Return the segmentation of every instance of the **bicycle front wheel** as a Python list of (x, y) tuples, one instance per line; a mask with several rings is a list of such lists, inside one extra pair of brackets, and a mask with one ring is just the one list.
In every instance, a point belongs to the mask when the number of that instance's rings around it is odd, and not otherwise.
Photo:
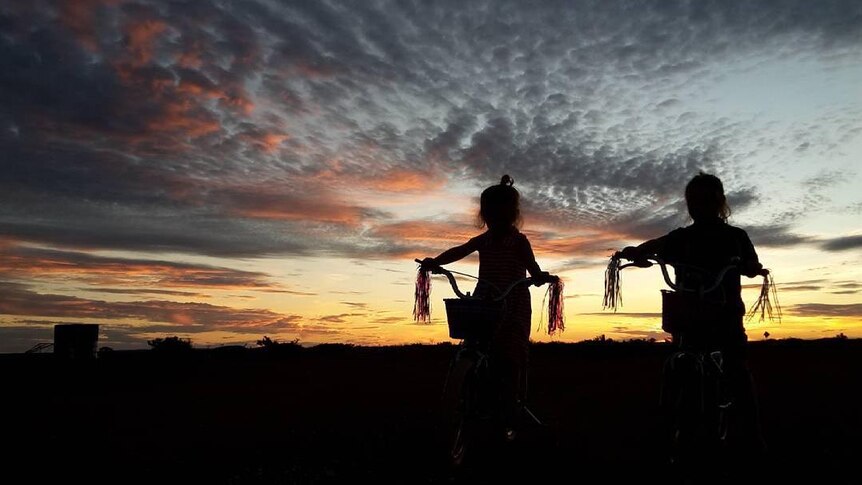
[(443, 393), (441, 416), (441, 438), (449, 463), (456, 466), (462, 464), (473, 439), (475, 424), (472, 419), (476, 412), (477, 400), (477, 389), (475, 379), (476, 363), (474, 359), (462, 356), (455, 359), (450, 367)]

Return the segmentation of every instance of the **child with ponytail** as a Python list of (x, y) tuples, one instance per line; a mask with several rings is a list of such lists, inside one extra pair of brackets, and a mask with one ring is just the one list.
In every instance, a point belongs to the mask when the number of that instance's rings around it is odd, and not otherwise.
[[(479, 255), (479, 282), (474, 292), (475, 296), (494, 296), (493, 290), (487, 282), (498, 288), (505, 288), (529, 274), (537, 285), (551, 280), (552, 276), (541, 270), (535, 259), (530, 242), (519, 230), (522, 220), (520, 210), (520, 193), (513, 187), (514, 181), (509, 175), (503, 175), (500, 184), (486, 188), (481, 195), (478, 221), (481, 228), (486, 228), (485, 232), (471, 239), (464, 244), (448, 249), (435, 258), (424, 258), (421, 267), (430, 268), (455, 262), (477, 251)], [(529, 287), (519, 285), (507, 297), (506, 311), (491, 343), (491, 360), (496, 366), (501, 385), (504, 402), (504, 416), (507, 421), (506, 437), (510, 439), (514, 436), (513, 425), (523, 399), (531, 323), (531, 305)]]

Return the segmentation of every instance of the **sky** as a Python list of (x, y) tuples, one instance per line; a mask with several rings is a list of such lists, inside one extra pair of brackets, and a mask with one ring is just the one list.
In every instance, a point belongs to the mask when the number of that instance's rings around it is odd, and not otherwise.
[[(625, 270), (622, 308), (616, 313), (601, 310), (603, 269), (611, 252), (689, 224), (682, 196), (686, 181), (702, 170), (723, 179), (733, 213), (729, 222), (746, 230), (778, 284), (783, 321), (747, 323), (750, 338), (862, 336), (862, 9), (859, 1), (353, 1), (32, 1), (0, 4), (0, 352), (19, 352), (51, 338), (54, 323), (100, 323), (100, 347), (144, 348), (148, 339), (176, 334), (198, 345), (252, 344), (260, 338), (373, 345), (448, 341), (442, 300), (453, 295), (443, 279), (433, 281), (431, 325), (412, 322), (414, 258), (435, 255), (482, 232), (475, 224), (480, 191), (510, 173), (523, 198), (524, 226), (541, 266), (566, 280), (566, 330), (554, 340), (665, 338), (660, 329), (660, 273), (655, 270)], [(533, 339), (547, 342), (541, 312), (543, 291), (533, 289)], [(451, 268), (475, 274), (478, 260), (472, 256)], [(751, 306), (759, 281), (749, 280), (742, 297)]]

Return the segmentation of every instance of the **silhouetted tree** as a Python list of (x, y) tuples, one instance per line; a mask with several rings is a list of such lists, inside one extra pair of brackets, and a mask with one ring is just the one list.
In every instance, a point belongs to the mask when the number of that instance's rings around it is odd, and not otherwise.
[(295, 352), (301, 350), (302, 347), (298, 338), (288, 342), (282, 342), (272, 339), (265, 335), (262, 339), (256, 341), (256, 345), (268, 352), (277, 353), (281, 354), (287, 352)]
[(192, 348), (191, 340), (187, 338), (181, 338), (177, 336), (171, 336), (169, 337), (152, 339), (147, 342), (152, 349), (153, 350), (165, 352), (181, 352), (190, 351)]
[(268, 336), (264, 336), (261, 340), (256, 341), (256, 345), (267, 349), (282, 346), (299, 346), (300, 338), (296, 338), (289, 342), (281, 342), (277, 340), (270, 339)]
[(268, 348), (279, 343), (277, 342), (279, 341), (270, 339), (268, 336), (265, 336), (261, 339), (256, 341), (256, 345), (259, 347)]

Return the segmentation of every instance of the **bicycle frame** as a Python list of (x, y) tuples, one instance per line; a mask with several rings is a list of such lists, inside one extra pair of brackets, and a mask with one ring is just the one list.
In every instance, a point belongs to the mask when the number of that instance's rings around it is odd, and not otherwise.
[[(669, 263), (656, 256), (650, 256), (640, 260), (619, 266), (619, 270), (632, 266), (646, 268), (659, 264), (665, 282), (673, 291), (662, 290), (662, 330), (675, 335), (684, 335), (696, 330), (701, 331), (718, 328), (721, 324), (727, 297), (722, 289), (722, 283), (728, 272), (739, 267), (739, 259), (735, 258), (731, 263), (720, 269), (713, 279), (711, 272), (695, 266), (676, 263)], [(677, 272), (677, 281), (672, 281), (667, 269), (668, 265), (674, 266)], [(697, 287), (686, 286), (679, 281), (685, 282), (689, 277), (697, 281)]]
[[(668, 413), (671, 444), (671, 463), (682, 467), (684, 473), (697, 473), (698, 462), (726, 446), (728, 433), (728, 414), (733, 405), (733, 397), (728, 393), (725, 370), (725, 356), (719, 347), (699, 342), (692, 347), (685, 339), (686, 334), (683, 330), (675, 338), (679, 346), (666, 360), (663, 368), (660, 401)], [(700, 300), (705, 296), (719, 289), (728, 272), (739, 267), (739, 259), (735, 260), (720, 270), (712, 282), (707, 279), (696, 288), (686, 287), (671, 280), (667, 270), (669, 264), (678, 270), (699, 272), (704, 275), (710, 275), (708, 271), (688, 265), (669, 263), (656, 256), (650, 256), (641, 260), (622, 265), (618, 269), (629, 267), (650, 267), (658, 263), (666, 284), (680, 295), (689, 295)], [(665, 328), (665, 309), (663, 306), (663, 328)], [(662, 289), (664, 295), (672, 293)]]
[[(546, 282), (536, 280), (531, 277), (526, 277), (516, 281), (509, 285), (506, 289), (502, 291), (495, 285), (489, 281), (467, 274), (445, 269), (441, 266), (436, 266), (431, 268), (432, 273), (444, 275), (448, 280), (455, 294), (461, 299), (478, 298), (480, 297), (471, 296), (469, 292), (465, 293), (461, 292), (458, 286), (457, 281), (454, 276), (456, 274), (472, 278), (484, 284), (486, 284), (496, 291), (500, 295), (490, 300), (497, 301), (502, 301), (507, 297), (509, 293), (517, 287), (524, 284), (529, 284), (538, 286)], [(415, 258), (415, 262), (422, 264), (421, 260)]]
[[(494, 418), (499, 409), (493, 403), (496, 399), (488, 393), (492, 384), (489, 378), (491, 371), (491, 356), (489, 348), (492, 338), (463, 338), (450, 363), (444, 386), (442, 398), (445, 418), (443, 424), (446, 435), (449, 458), (454, 465), (460, 465), (464, 458), (465, 449), (470, 448), (480, 420)], [(513, 290), (521, 285), (530, 284), (538, 286), (547, 282), (527, 277), (514, 282), (502, 291), (491, 282), (436, 266), (430, 269), (435, 274), (441, 274), (446, 277), (459, 300), (472, 300), (487, 301), (504, 304), (507, 297)], [(490, 298), (477, 297), (461, 291), (455, 278), (455, 274), (471, 277), (493, 289), (498, 294)], [(541, 426), (541, 421), (522, 403), (524, 414)], [(526, 386), (526, 375), (522, 382), (522, 394)]]

